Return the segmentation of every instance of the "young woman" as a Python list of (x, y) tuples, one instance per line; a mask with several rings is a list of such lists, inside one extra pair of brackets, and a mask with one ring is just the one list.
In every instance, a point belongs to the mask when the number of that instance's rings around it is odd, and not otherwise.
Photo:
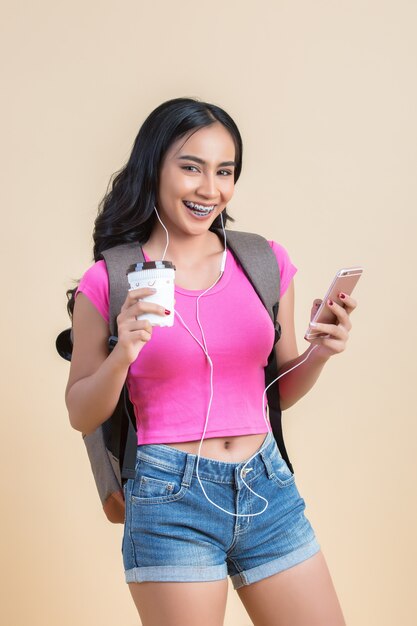
[[(226, 242), (213, 231), (232, 219), (226, 210), (242, 168), (242, 141), (232, 118), (218, 106), (182, 97), (164, 103), (152, 112), (141, 127), (126, 166), (119, 171), (101, 205), (94, 232), (94, 264), (82, 277), (76, 296), (73, 317), (74, 347), (66, 398), (71, 426), (84, 433), (92, 432), (112, 414), (126, 378), (137, 419), (138, 438), (136, 476), (125, 484), (126, 515), (122, 549), (126, 580), (144, 626), (221, 626), (225, 611), (229, 575), (255, 626), (338, 626), (345, 623), (326, 563), (290, 470), (280, 454), (261, 409), (265, 365), (273, 343), (273, 326), (266, 310), (231, 252), (227, 251), (224, 272), (219, 272)], [(278, 319), (283, 333), (275, 348), (281, 373), (300, 363), (278, 381), (282, 410), (297, 402), (314, 384), (327, 360), (344, 350), (351, 327), (350, 316), (357, 302), (343, 293), (344, 308), (329, 301), (339, 323), (317, 325), (328, 337), (315, 338), (303, 355), (298, 355), (294, 326), (294, 267), (285, 248), (273, 241), (269, 242), (281, 270), (281, 293)], [(145, 300), (150, 289), (128, 291), (118, 318), (118, 343), (110, 355), (107, 350), (109, 307), (108, 278), (101, 251), (123, 242), (137, 241), (148, 260), (161, 259), (168, 239), (166, 258), (176, 266), (174, 326), (158, 327), (136, 317), (146, 312), (167, 315), (165, 308)]]

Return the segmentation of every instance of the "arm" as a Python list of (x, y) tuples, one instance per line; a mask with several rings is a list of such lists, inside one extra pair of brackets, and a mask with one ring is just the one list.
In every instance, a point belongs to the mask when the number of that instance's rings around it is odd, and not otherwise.
[(304, 353), (299, 355), (295, 336), (294, 319), (294, 280), (292, 280), (287, 290), (280, 301), (278, 320), (281, 326), (282, 334), (275, 347), (278, 366), (278, 373), (281, 374), (303, 360), (313, 349), (313, 344), (318, 345), (305, 362), (283, 377), (278, 381), (280, 393), (280, 400), (282, 411), (293, 405), (313, 387), (319, 377), (324, 366), (331, 356), (344, 350), (351, 327), (349, 316), (350, 312), (356, 307), (356, 301), (346, 295), (344, 299), (346, 303), (345, 309), (335, 303), (331, 305), (339, 320), (339, 324), (318, 324), (316, 329), (328, 333), (329, 337), (316, 338), (310, 341), (310, 345)]
[(87, 434), (92, 432), (111, 416), (116, 406), (131, 363), (135, 360), (143, 347), (152, 336), (152, 327), (148, 320), (136, 320), (137, 315), (146, 311), (165, 315), (165, 309), (153, 303), (140, 301), (139, 299), (154, 291), (147, 288), (129, 292), (117, 319), (119, 335), (118, 342), (112, 352), (108, 353), (107, 343), (109, 335), (108, 325), (88, 298), (82, 293), (78, 294), (75, 302), (73, 318), (73, 351), (69, 378), (65, 397), (71, 426), (75, 429)]

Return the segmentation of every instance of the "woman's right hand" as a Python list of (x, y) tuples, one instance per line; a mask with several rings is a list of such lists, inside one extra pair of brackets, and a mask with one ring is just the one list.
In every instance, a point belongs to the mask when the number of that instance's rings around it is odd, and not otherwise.
[(117, 318), (118, 337), (118, 341), (113, 351), (113, 359), (117, 355), (121, 362), (128, 366), (135, 361), (143, 347), (152, 338), (152, 326), (148, 319), (137, 320), (136, 317), (144, 313), (154, 313), (163, 316), (167, 314), (164, 307), (152, 302), (146, 302), (140, 299), (156, 293), (156, 289), (148, 288), (139, 288), (128, 292), (126, 299)]

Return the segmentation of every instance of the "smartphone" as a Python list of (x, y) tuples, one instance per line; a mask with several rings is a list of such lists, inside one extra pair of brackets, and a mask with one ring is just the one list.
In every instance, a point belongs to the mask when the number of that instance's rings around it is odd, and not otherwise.
[[(341, 268), (336, 274), (324, 298), (311, 321), (319, 323), (335, 324), (337, 321), (337, 317), (326, 304), (329, 299), (337, 303), (342, 306), (344, 306), (343, 300), (338, 297), (340, 291), (350, 296), (363, 271), (363, 267), (353, 267), (351, 268)], [(322, 336), (327, 336), (326, 333), (320, 332), (309, 326), (304, 336), (305, 339), (310, 339)]]

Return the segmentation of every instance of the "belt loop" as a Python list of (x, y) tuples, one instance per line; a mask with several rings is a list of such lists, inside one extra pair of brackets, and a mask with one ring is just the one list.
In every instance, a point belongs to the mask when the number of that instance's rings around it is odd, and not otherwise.
[(182, 481), (182, 486), (187, 487), (189, 487), (191, 483), (196, 456), (192, 454), (187, 454), (186, 460), (186, 464)]
[(260, 455), (261, 456), (265, 466), (267, 472), (268, 478), (270, 478), (275, 475), (273, 470), (272, 465), (270, 458), (271, 439), (272, 439), (269, 432), (268, 438), (269, 436), (269, 440), (266, 445), (265, 449), (261, 450)]

